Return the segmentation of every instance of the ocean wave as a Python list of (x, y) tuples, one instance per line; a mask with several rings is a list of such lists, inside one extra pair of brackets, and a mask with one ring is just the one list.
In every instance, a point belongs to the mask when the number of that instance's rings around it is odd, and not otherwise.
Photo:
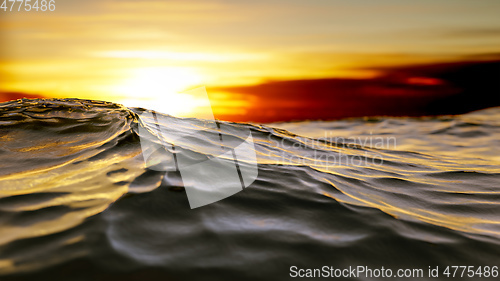
[[(191, 210), (180, 178), (175, 174), (153, 169), (144, 162), (140, 137), (144, 129), (151, 130), (154, 120), (142, 117), (146, 109), (128, 108), (112, 103), (72, 99), (10, 101), (0, 106), (0, 273), (7, 280), (44, 279), (69, 280), (108, 279), (143, 280), (149, 278), (232, 280), (237, 276), (242, 280), (288, 280), (290, 266), (317, 268), (326, 265), (341, 268), (360, 265), (399, 268), (423, 268), (448, 265), (492, 265), (500, 253), (500, 153), (495, 148), (500, 146), (500, 107), (457, 116), (410, 118), (378, 118), (317, 121), (260, 125), (218, 121), (225, 127), (224, 137), (243, 140), (243, 131), (251, 131), (259, 175), (251, 185), (235, 195), (213, 204)], [(183, 140), (175, 145), (207, 158), (217, 155), (220, 144), (209, 141), (218, 138), (222, 130), (206, 129), (204, 120), (164, 116), (168, 122), (156, 124), (178, 132), (193, 128), (205, 128)]]

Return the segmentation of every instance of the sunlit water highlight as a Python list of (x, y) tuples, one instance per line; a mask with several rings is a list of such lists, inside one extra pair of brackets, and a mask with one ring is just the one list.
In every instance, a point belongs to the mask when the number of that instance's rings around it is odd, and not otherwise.
[[(267, 126), (222, 122), (229, 130), (223, 132), (237, 138), (239, 130), (250, 130), (254, 141), (259, 171), (257, 181), (232, 197), (191, 211), (181, 182), (161, 172), (146, 168), (141, 151), (139, 128), (152, 121), (140, 119), (141, 109), (131, 109), (110, 103), (68, 99), (11, 101), (0, 105), (0, 272), (3, 280), (140, 280), (146, 278), (204, 280), (271, 280), (288, 280), (290, 266), (309, 268), (331, 265), (339, 268), (359, 265), (398, 268), (424, 268), (451, 265), (498, 265), (500, 250), (500, 107), (458, 116), (416, 118), (376, 118), (272, 124)], [(208, 135), (218, 135), (220, 131), (213, 129), (175, 144), (200, 154), (211, 155), (215, 145), (206, 141)], [(176, 130), (200, 125), (203, 121), (196, 119), (176, 119)]]

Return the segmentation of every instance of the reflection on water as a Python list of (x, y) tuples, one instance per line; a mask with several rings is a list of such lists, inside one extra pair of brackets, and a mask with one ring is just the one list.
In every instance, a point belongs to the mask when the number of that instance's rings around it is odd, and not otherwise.
[[(496, 149), (500, 144), (500, 107), (454, 117), (412, 118), (375, 118), (320, 122), (279, 123), (268, 126), (223, 122), (229, 137), (237, 137), (240, 130), (251, 130), (259, 169), (258, 177), (252, 185), (231, 197), (198, 209), (191, 210), (179, 180), (164, 173), (145, 168), (138, 133), (143, 123), (136, 114), (143, 111), (108, 103), (78, 100), (32, 100), (0, 103), (0, 272), (5, 280), (90, 280), (142, 280), (146, 279), (233, 280), (235, 275), (244, 280), (287, 280), (290, 266), (312, 268), (327, 265), (339, 268), (358, 265), (396, 268), (424, 268), (449, 265), (493, 265), (500, 253), (500, 152)], [(208, 156), (214, 151), (213, 144), (204, 141), (208, 135), (220, 133), (215, 128), (176, 145)], [(178, 119), (176, 130), (195, 126), (199, 119)]]

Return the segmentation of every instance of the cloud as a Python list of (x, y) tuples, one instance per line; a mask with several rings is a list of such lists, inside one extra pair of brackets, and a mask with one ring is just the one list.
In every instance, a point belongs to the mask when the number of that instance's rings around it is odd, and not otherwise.
[(209, 89), (209, 91), (220, 91), (249, 96), (255, 101), (246, 108), (244, 115), (217, 114), (217, 110), (214, 111), (218, 118), (242, 121), (269, 122), (311, 119), (335, 119), (339, 118), (381, 115), (402, 116), (414, 116), (448, 114), (457, 114), (488, 107), (500, 106), (498, 77), (500, 76), (500, 60), (494, 61), (475, 61), (418, 65), (386, 69), (382, 75), (374, 78), (364, 79), (344, 79), (334, 78), (301, 80), (271, 81), (251, 86), (230, 87)]
[(17, 92), (0, 92), (0, 102), (5, 102), (7, 101), (20, 99), (25, 98), (31, 99), (44, 98), (44, 97), (40, 95), (23, 93)]
[(439, 34), (441, 36), (453, 37), (458, 38), (477, 38), (488, 37), (500, 39), (500, 27), (484, 27), (482, 28), (466, 28), (450, 30)]

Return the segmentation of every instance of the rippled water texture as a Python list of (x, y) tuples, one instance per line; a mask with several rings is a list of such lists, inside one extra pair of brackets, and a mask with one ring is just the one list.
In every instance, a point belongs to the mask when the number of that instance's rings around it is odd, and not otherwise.
[[(500, 253), (500, 107), (458, 116), (415, 118), (378, 118), (273, 124), (268, 126), (221, 122), (227, 129), (221, 133), (237, 139), (243, 130), (252, 132), (258, 167), (258, 177), (248, 188), (226, 199), (197, 209), (190, 209), (181, 179), (147, 167), (143, 159), (140, 141), (141, 128), (150, 127), (155, 121), (138, 116), (145, 110), (127, 108), (111, 103), (68, 99), (14, 101), (0, 104), (0, 280), (212, 280), (289, 280), (290, 266), (305, 268), (364, 266), (393, 268), (423, 268), (452, 265), (499, 265)], [(213, 128), (175, 145), (208, 157), (213, 154), (215, 144), (205, 141), (221, 132)], [(169, 118), (175, 125), (164, 122), (157, 125), (180, 131), (203, 124), (202, 120)]]

